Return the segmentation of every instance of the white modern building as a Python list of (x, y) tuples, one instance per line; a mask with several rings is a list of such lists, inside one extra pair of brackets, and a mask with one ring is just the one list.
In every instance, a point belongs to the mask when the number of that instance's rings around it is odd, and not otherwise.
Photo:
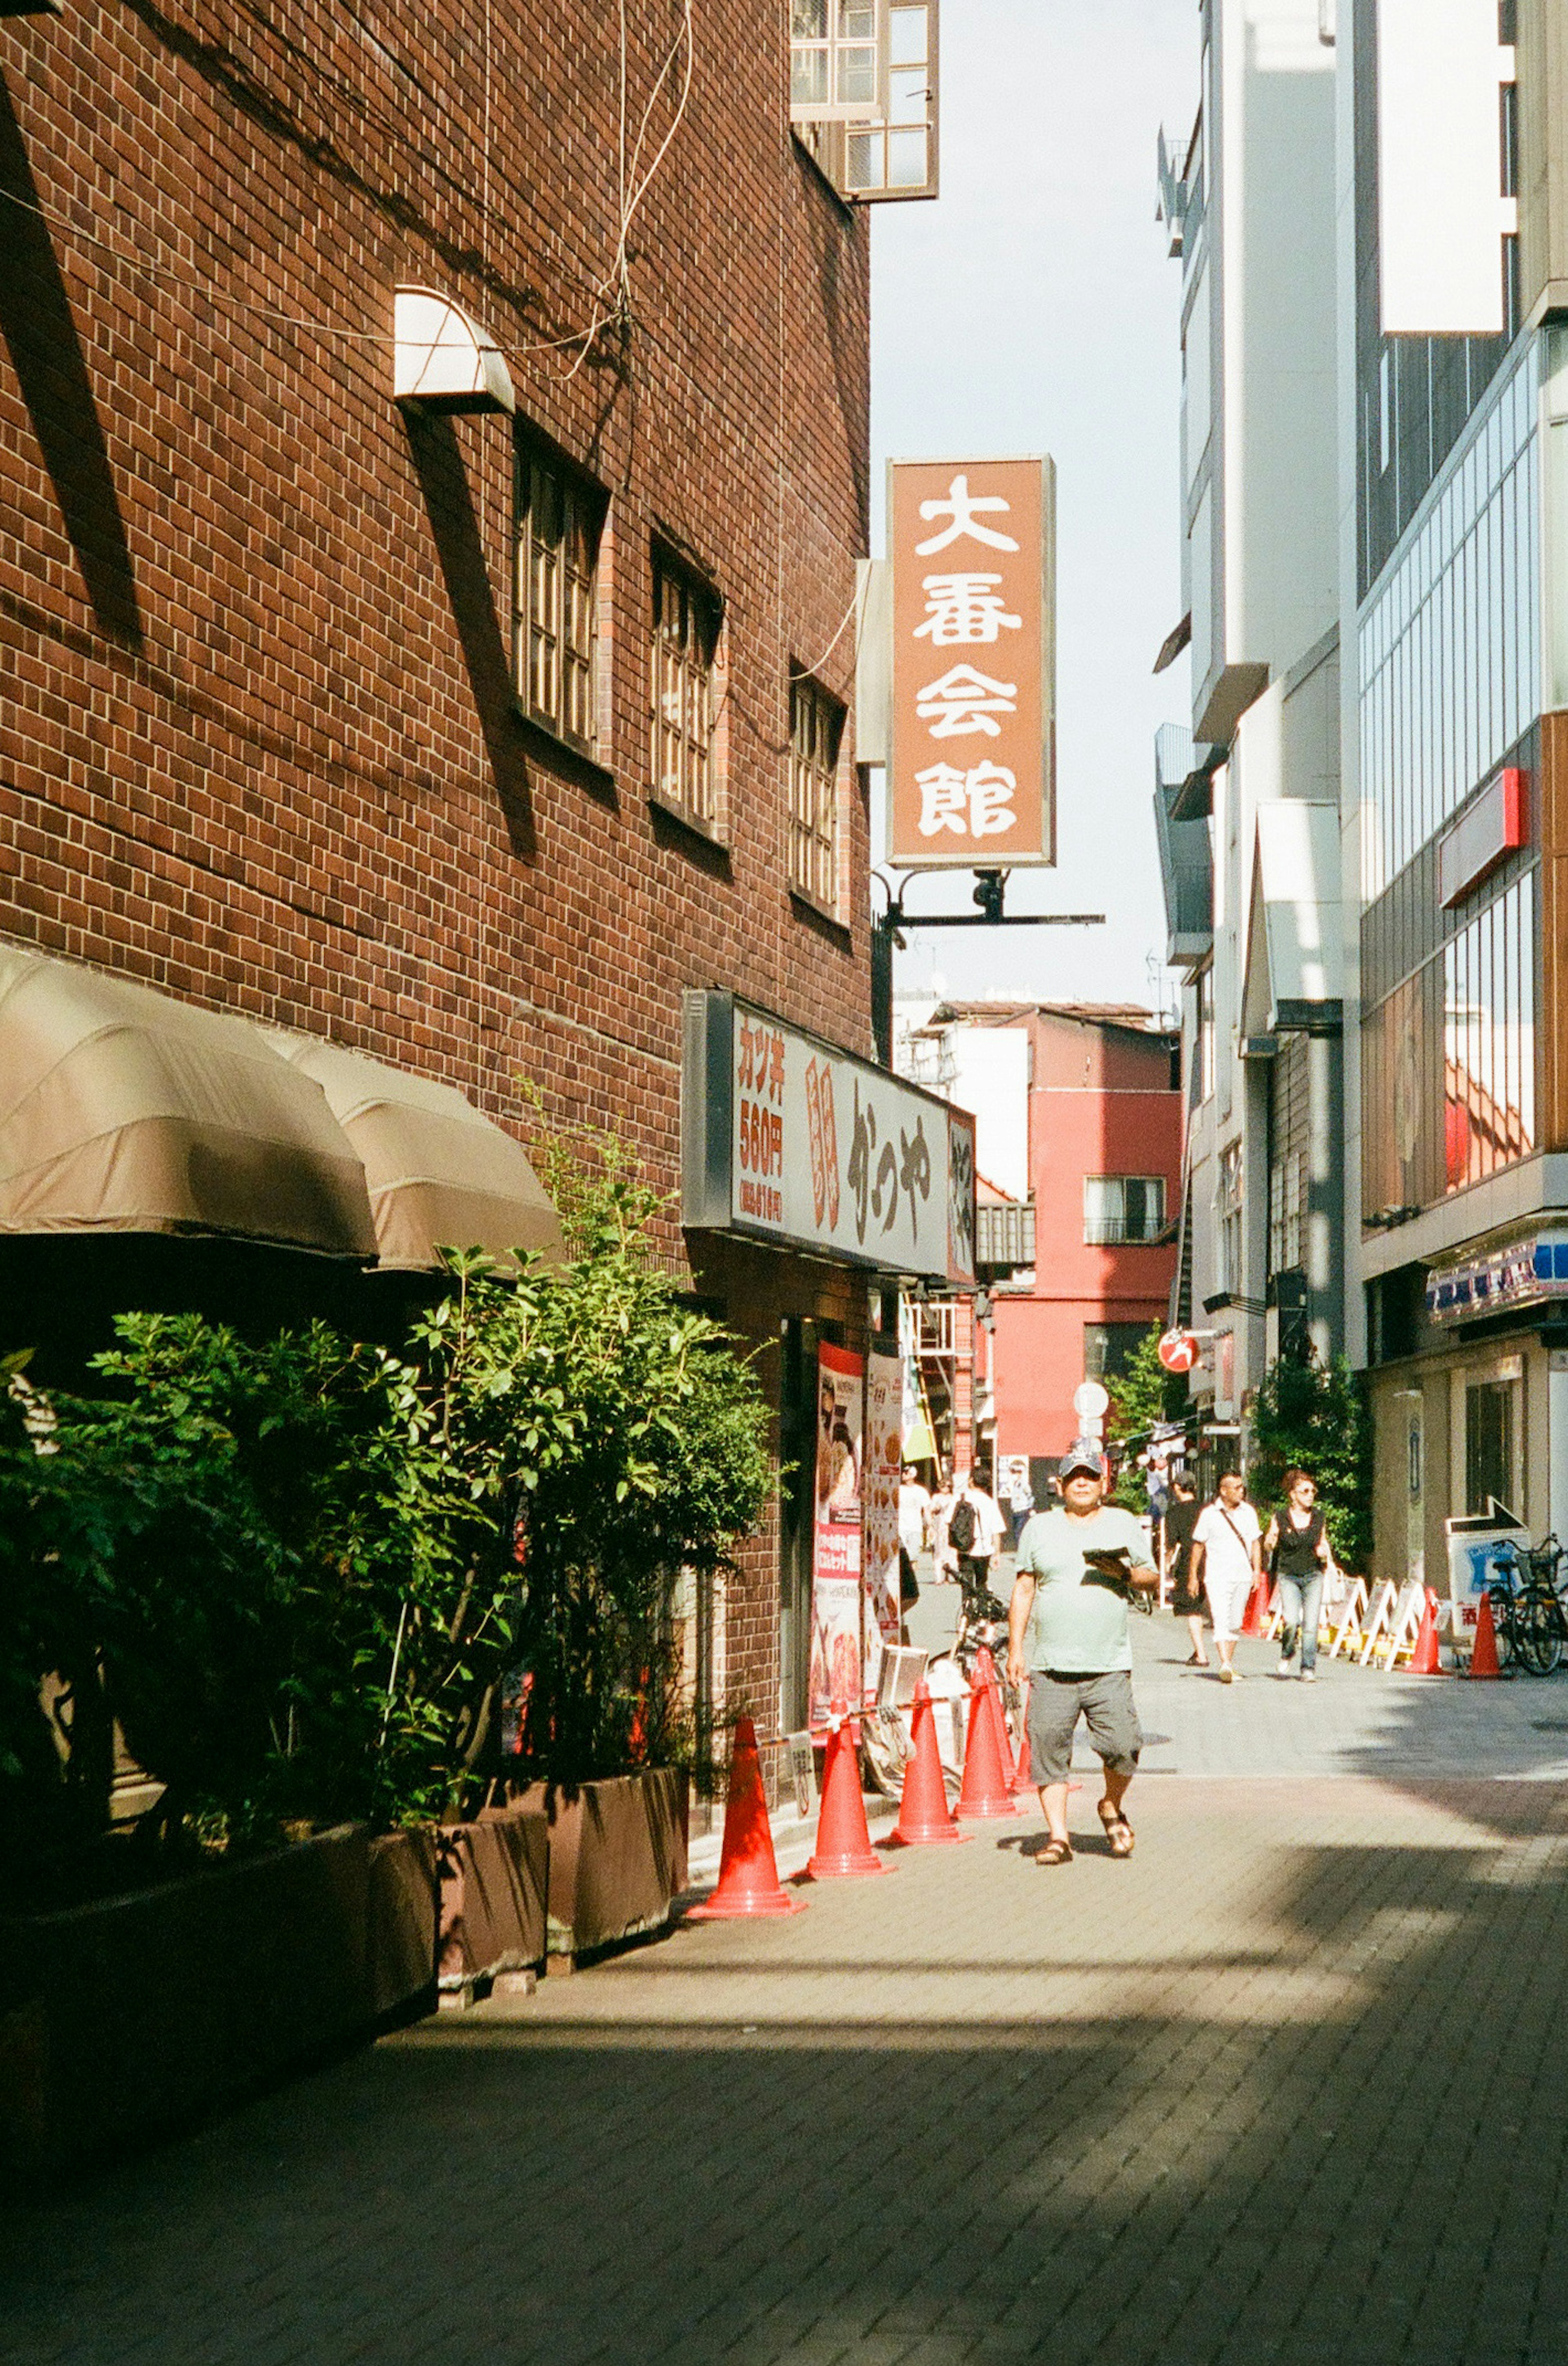
[(1235, 1437), (1268, 1360), (1304, 1320), (1325, 1352), (1342, 1339), (1343, 982), (1338, 809), (1339, 678), (1336, 402), (1335, 51), (1317, 0), (1208, 0), (1201, 11), (1201, 104), (1179, 163), (1161, 152), (1161, 212), (1182, 272), (1183, 614), (1161, 659), (1190, 649), (1191, 719), (1158, 735), (1156, 806), (1167, 892), (1169, 961), (1182, 970), (1189, 1126), (1177, 1316), (1209, 1336), (1192, 1387), (1218, 1440)]
[(1321, 1346), (1340, 1339), (1368, 1373), (1377, 1431), (1376, 1554), (1382, 1574), (1439, 1572), (1448, 1521), (1505, 1504), (1534, 1530), (1568, 1536), (1568, 1029), (1561, 1020), (1568, 954), (1568, 8), (1544, 0), (1212, 0), (1202, 10), (1203, 113), (1181, 166), (1162, 159), (1162, 208), (1185, 273), (1188, 536), (1194, 748), (1163, 735), (1158, 800), (1173, 952), (1189, 973), (1190, 1314), (1217, 1330), (1213, 1399), (1239, 1418), (1297, 1291)]

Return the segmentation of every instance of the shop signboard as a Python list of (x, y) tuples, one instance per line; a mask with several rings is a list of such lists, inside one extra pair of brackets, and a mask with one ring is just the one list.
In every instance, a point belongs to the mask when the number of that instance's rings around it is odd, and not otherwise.
[(1484, 1515), (1444, 1520), (1455, 1641), (1463, 1637), (1473, 1639), (1478, 1618), (1480, 1595), (1496, 1582), (1492, 1566), (1500, 1547), (1506, 1543), (1529, 1544), (1524, 1526), (1494, 1501), (1492, 1510)]
[(937, 1097), (724, 992), (691, 991), (685, 996), (682, 1084), (682, 1222), (688, 1228), (734, 1233), (883, 1272), (973, 1289), (976, 1282), (974, 1119)]
[(868, 1697), (874, 1693), (882, 1648), (898, 1644), (902, 1620), (898, 1526), (898, 1496), (901, 1474), (902, 1406), (902, 1365), (897, 1351), (873, 1349), (866, 1367), (863, 1481), (863, 1556), (866, 1654), (863, 1673)]
[(857, 1708), (863, 1695), (862, 1617), (862, 1515), (864, 1363), (860, 1356), (824, 1342), (818, 1348), (818, 1407), (816, 1448), (812, 1625), (809, 1683), (809, 1716), (814, 1728), (825, 1724), (834, 1700)]
[(897, 869), (1005, 868), (1055, 863), (1055, 470), (1049, 457), (890, 463), (888, 505), (893, 636), (888, 757), (889, 858)]

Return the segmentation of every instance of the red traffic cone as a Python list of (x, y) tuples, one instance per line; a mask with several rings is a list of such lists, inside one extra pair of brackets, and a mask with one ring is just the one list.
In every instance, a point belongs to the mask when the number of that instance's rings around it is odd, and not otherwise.
[(1015, 1797), (1033, 1788), (1027, 1720), (1028, 1691), (1026, 1686), (1023, 1696), (1023, 1712), (1021, 1721), (1021, 1736), (1016, 1765), (1010, 1781), (1010, 1789)]
[(737, 1722), (730, 1767), (718, 1885), (708, 1899), (685, 1910), (687, 1920), (787, 1915), (804, 1910), (807, 1901), (787, 1896), (779, 1882), (752, 1718), (743, 1715)]
[(1005, 1738), (993, 1664), (988, 1651), (982, 1647), (976, 1659), (962, 1787), (954, 1813), (961, 1820), (1010, 1818), (1027, 1811), (1016, 1805), (1010, 1792)]
[(1259, 1578), (1250, 1593), (1239, 1633), (1246, 1637), (1260, 1637), (1263, 1632), (1263, 1616), (1268, 1598), (1269, 1588), (1267, 1579)]
[(906, 1773), (898, 1819), (893, 1837), (902, 1845), (910, 1846), (964, 1841), (968, 1836), (959, 1831), (948, 1808), (936, 1737), (932, 1698), (924, 1678), (917, 1684), (912, 1715), (913, 1752)]
[(860, 1779), (857, 1742), (845, 1704), (838, 1700), (831, 1705), (831, 1725), (827, 1748), (817, 1847), (806, 1869), (811, 1878), (852, 1876), (884, 1873), (887, 1868), (872, 1849)]
[(1480, 1598), (1474, 1640), (1470, 1661), (1469, 1674), (1471, 1678), (1500, 1679), (1501, 1670), (1496, 1646), (1495, 1625), (1488, 1590), (1483, 1590)]
[(1438, 1644), (1437, 1622), (1437, 1595), (1428, 1586), (1426, 1590), (1423, 1615), (1414, 1652), (1407, 1673), (1419, 1675), (1439, 1675), (1443, 1673)]

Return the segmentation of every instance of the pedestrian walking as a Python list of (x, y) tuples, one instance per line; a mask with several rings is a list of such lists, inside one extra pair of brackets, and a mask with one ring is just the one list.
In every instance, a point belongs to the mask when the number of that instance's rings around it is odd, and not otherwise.
[(1080, 1717), (1104, 1769), (1104, 1792), (1097, 1808), (1111, 1855), (1122, 1859), (1132, 1854), (1135, 1838), (1122, 1804), (1143, 1745), (1133, 1691), (1128, 1606), (1130, 1589), (1157, 1586), (1142, 1525), (1132, 1513), (1105, 1503), (1106, 1470), (1102, 1456), (1089, 1445), (1071, 1448), (1058, 1467), (1063, 1504), (1031, 1518), (1019, 1543), (1018, 1571), (1010, 1608), (1009, 1673), (1015, 1684), (1030, 1685), (1027, 1722), (1032, 1770), (1048, 1827), (1048, 1840), (1037, 1861), (1043, 1866), (1066, 1865), (1074, 1855), (1066, 1816), (1073, 1740)]
[(1012, 1523), (1012, 1549), (1016, 1552), (1024, 1528), (1035, 1510), (1027, 1457), (1014, 1457), (1012, 1474), (1009, 1485), (1008, 1503)]
[(1203, 1594), (1193, 1567), (1193, 1538), (1199, 1513), (1194, 1482), (1184, 1470), (1172, 1475), (1170, 1498), (1164, 1515), (1164, 1575), (1171, 1589), (1170, 1603), (1173, 1617), (1186, 1619), (1192, 1646), (1186, 1665), (1205, 1669), (1210, 1664), (1204, 1645)]
[(991, 1561), (1007, 1525), (992, 1494), (973, 1471), (960, 1478), (946, 1519), (946, 1539), (956, 1559), (958, 1582), (965, 1592), (983, 1592), (988, 1583)]
[(1298, 1467), (1284, 1474), (1285, 1503), (1270, 1520), (1261, 1546), (1272, 1577), (1280, 1586), (1284, 1619), (1278, 1676), (1296, 1676), (1305, 1683), (1314, 1681), (1322, 1598), (1325, 1578), (1333, 1566), (1332, 1551), (1314, 1479)]
[(1193, 1531), (1192, 1557), (1195, 1580), (1201, 1578), (1208, 1601), (1220, 1662), (1219, 1680), (1229, 1684), (1239, 1673), (1234, 1664), (1235, 1642), (1252, 1589), (1260, 1572), (1261, 1524), (1254, 1508), (1246, 1499), (1245, 1482), (1240, 1472), (1228, 1472), (1220, 1479), (1216, 1496), (1200, 1514)]
[[(906, 1461), (902, 1467), (897, 1510), (899, 1547), (901, 1617), (919, 1600), (919, 1588), (916, 1564), (930, 1540), (931, 1495), (919, 1480), (918, 1465)], [(907, 1640), (907, 1630), (901, 1627), (902, 1639)]]

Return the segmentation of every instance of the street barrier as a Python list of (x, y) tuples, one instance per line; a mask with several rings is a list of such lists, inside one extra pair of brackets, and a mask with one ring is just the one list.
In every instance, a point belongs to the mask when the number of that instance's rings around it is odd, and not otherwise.
[(983, 1648), (976, 1653), (970, 1703), (969, 1728), (961, 1792), (954, 1814), (961, 1820), (1010, 1818), (1028, 1812), (1010, 1795), (1006, 1740), (994, 1665), (989, 1651)]
[(933, 1701), (923, 1677), (917, 1685), (912, 1709), (912, 1749), (905, 1778), (894, 1839), (906, 1847), (966, 1841), (969, 1836), (960, 1831), (949, 1809), (937, 1742)]
[(804, 1910), (807, 1901), (788, 1896), (780, 1886), (752, 1718), (746, 1715), (738, 1718), (730, 1765), (718, 1885), (708, 1900), (687, 1910), (686, 1920), (789, 1915)]
[(851, 1877), (883, 1874), (888, 1869), (872, 1848), (860, 1775), (858, 1745), (846, 1703), (840, 1699), (831, 1704), (817, 1847), (806, 1868), (812, 1879)]
[(1335, 1658), (1348, 1644), (1352, 1650), (1359, 1650), (1364, 1639), (1361, 1623), (1368, 1614), (1369, 1595), (1366, 1581), (1358, 1576), (1353, 1582), (1341, 1607), (1338, 1623), (1333, 1629), (1328, 1648), (1328, 1657)]

